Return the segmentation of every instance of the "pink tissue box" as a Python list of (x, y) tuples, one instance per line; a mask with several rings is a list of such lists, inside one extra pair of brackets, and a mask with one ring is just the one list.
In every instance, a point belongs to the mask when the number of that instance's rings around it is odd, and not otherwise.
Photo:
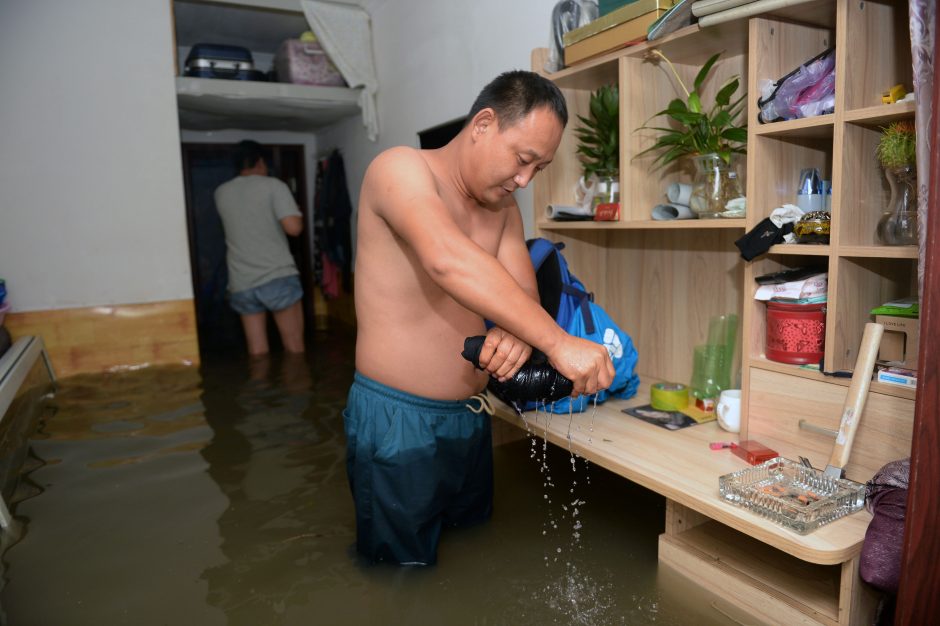
[(324, 86), (346, 86), (346, 82), (317, 42), (306, 42), (299, 40), (287, 40), (282, 43), (275, 57), (275, 67), (279, 81), (297, 84)]

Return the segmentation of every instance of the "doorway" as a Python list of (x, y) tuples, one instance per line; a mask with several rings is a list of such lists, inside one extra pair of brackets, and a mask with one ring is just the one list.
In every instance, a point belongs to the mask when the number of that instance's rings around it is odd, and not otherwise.
[[(237, 175), (233, 159), (236, 144), (182, 143), (182, 153), (191, 268), (200, 352), (246, 351), (246, 345), (239, 315), (229, 307), (226, 297), (228, 278), (224, 232), (214, 201), (214, 192), (217, 187)], [(313, 277), (311, 263), (311, 232), (308, 206), (304, 149), (303, 145), (263, 145), (270, 175), (284, 181), (290, 189), (303, 216), (304, 232), (298, 237), (287, 237), (304, 288), (303, 307), (306, 334), (313, 328)], [(268, 334), (272, 348), (281, 344), (274, 321), (269, 315)]]

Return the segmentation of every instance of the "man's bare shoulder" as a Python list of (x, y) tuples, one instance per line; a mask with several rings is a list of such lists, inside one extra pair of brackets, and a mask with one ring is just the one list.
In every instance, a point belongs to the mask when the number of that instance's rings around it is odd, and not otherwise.
[(431, 171), (425, 158), (421, 155), (421, 151), (415, 148), (404, 146), (398, 146), (387, 149), (376, 156), (367, 169), (366, 177), (375, 180), (381, 180), (392, 177), (399, 179), (404, 176), (410, 179), (417, 178), (426, 178), (431, 176)]
[(377, 213), (392, 210), (399, 206), (411, 206), (431, 196), (439, 196), (436, 180), (428, 163), (418, 149), (407, 147), (396, 147), (385, 150), (374, 159), (366, 171), (360, 203), (367, 205), (367, 209)]

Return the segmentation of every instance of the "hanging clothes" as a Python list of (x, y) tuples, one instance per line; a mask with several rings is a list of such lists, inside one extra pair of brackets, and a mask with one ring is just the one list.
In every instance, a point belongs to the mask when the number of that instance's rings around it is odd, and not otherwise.
[(352, 278), (352, 261), (351, 228), (352, 207), (347, 184), (343, 159), (339, 150), (333, 150), (329, 156), (318, 163), (317, 172), (317, 187), (315, 197), (314, 232), (314, 243), (316, 251), (326, 256), (324, 260), (315, 255), (315, 277), (321, 287), (330, 282), (330, 292), (336, 291), (332, 276), (327, 276), (322, 262), (327, 259), (338, 268), (341, 275), (343, 289), (347, 292), (351, 292)]

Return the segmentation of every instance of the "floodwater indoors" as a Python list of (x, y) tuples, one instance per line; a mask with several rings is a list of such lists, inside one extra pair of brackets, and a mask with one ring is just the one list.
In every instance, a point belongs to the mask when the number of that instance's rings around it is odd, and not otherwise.
[[(3, 554), (2, 623), (13, 626), (134, 625), (166, 624), (208, 626), (364, 625), (737, 624), (713, 596), (656, 562), (657, 538), (663, 527), (664, 499), (540, 440), (521, 440), (496, 448), (494, 518), (474, 528), (444, 530), (436, 567), (416, 568), (364, 564), (354, 553), (354, 512), (345, 474), (345, 447), (341, 413), (353, 371), (351, 337), (319, 336), (304, 358), (276, 355), (268, 359), (207, 358), (201, 368), (155, 367), (110, 374), (84, 375), (61, 380), (52, 413), (31, 441), (42, 464), (23, 479), (33, 488), (12, 510), (25, 527), (24, 537)], [(573, 419), (590, 420), (588, 412)]]

